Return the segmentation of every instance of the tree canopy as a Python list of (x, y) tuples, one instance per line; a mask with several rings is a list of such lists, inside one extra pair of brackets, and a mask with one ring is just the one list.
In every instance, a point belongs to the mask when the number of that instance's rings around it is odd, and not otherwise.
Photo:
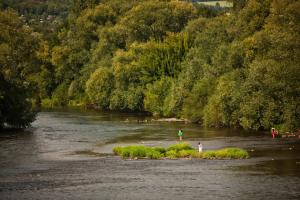
[(20, 127), (25, 127), (31, 123), (34, 119), (34, 113), (31, 108), (30, 96), (32, 98), (34, 90), (37, 86), (35, 77), (39, 70), (37, 63), (39, 63), (35, 54), (39, 47), (39, 41), (40, 39), (39, 34), (33, 32), (29, 27), (24, 25), (15, 12), (11, 11), (0, 11), (0, 26), (1, 30), (0, 37), (0, 109), (0, 129), (5, 126)]
[[(292, 131), (300, 127), (300, 93), (299, 42), (300, 3), (296, 0), (253, 0), (233, 1), (233, 8), (208, 7), (187, 1), (163, 0), (93, 0), (85, 1), (77, 0), (67, 4), (68, 17), (62, 18), (60, 26), (55, 26), (54, 33), (51, 37), (41, 31), (41, 39), (21, 20), (13, 13), (15, 20), (5, 20), (5, 15), (12, 15), (10, 11), (3, 11), (1, 16), (2, 26), (8, 26), (7, 30), (15, 26), (20, 30), (11, 40), (19, 43), (20, 39), (28, 41), (19, 46), (5, 42), (11, 36), (4, 31), (1, 40), (1, 55), (9, 54), (11, 48), (23, 49), (17, 59), (7, 60), (7, 56), (0, 57), (2, 63), (16, 62), (29, 74), (15, 79), (30, 81), (35, 84), (36, 93), (43, 106), (93, 105), (97, 109), (144, 112), (170, 117), (183, 117), (206, 126), (221, 127), (239, 127), (247, 129), (268, 129), (275, 126), (283, 131)], [(4, 74), (15, 65), (1, 64), (3, 68), (1, 81), (6, 81), (5, 84), (12, 84)], [(18, 89), (25, 91), (23, 84), (15, 84)], [(23, 100), (34, 97), (24, 93)], [(2, 88), (0, 98), (6, 96)], [(61, 5), (59, 1), (50, 1)], [(37, 62), (39, 67), (33, 68)], [(33, 44), (29, 42), (40, 40)], [(39, 72), (37, 77), (35, 69)], [(14, 76), (23, 74), (17, 73)]]

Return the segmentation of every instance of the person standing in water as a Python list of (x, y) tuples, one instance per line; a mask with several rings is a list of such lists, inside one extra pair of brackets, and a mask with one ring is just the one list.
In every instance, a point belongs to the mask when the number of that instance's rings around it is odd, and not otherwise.
[(276, 138), (275, 137), (277, 134), (277, 132), (275, 128), (272, 128), (271, 130), (272, 138)]
[(202, 152), (203, 147), (201, 143), (199, 141), (198, 146), (199, 153)]
[(182, 129), (179, 129), (178, 133), (179, 139), (179, 141), (182, 141), (183, 132)]

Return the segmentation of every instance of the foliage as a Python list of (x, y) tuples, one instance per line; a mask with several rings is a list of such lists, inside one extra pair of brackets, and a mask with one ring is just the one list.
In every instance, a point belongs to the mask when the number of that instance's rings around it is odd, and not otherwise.
[(127, 42), (131, 43), (134, 41), (145, 42), (152, 37), (156, 40), (161, 40), (165, 37), (167, 32), (178, 32), (183, 29), (187, 22), (191, 19), (196, 18), (196, 8), (191, 4), (180, 1), (162, 2), (164, 1), (148, 1), (138, 5), (133, 8), (121, 19), (120, 24), (126, 27), (126, 31), (128, 35)]
[(206, 151), (202, 153), (202, 158), (209, 159), (245, 159), (249, 157), (248, 152), (244, 150), (239, 148), (226, 148), (224, 149), (216, 150)]
[(167, 148), (167, 151), (169, 151), (173, 150), (177, 152), (181, 151), (182, 150), (189, 150), (193, 149), (190, 145), (190, 144), (183, 142), (185, 143), (179, 143), (172, 145)]
[(99, 68), (92, 74), (90, 79), (87, 81), (86, 86), (86, 91), (91, 101), (95, 103), (98, 107), (103, 108), (108, 108), (109, 104), (109, 100), (110, 98), (111, 92), (114, 86), (114, 79), (113, 74), (108, 70), (110, 69), (103, 68)]
[(33, 32), (29, 27), (24, 25), (15, 12), (8, 10), (10, 11), (0, 11), (0, 29), (2, 30), (0, 34), (0, 129), (6, 126), (20, 128), (27, 127), (35, 119), (35, 113), (32, 108), (30, 97), (33, 97), (37, 87), (36, 76), (39, 73), (38, 60), (35, 53), (38, 49), (40, 38), (38, 34)]
[(17, 11), (21, 15), (20, 19), (31, 27), (35, 31), (43, 34), (44, 37), (52, 43), (55, 39), (55, 35), (57, 30), (61, 27), (65, 20), (68, 14), (69, 4), (68, 0), (46, 0), (48, 1), (40, 0), (0, 0), (0, 9), (13, 9)]
[(144, 102), (145, 110), (149, 111), (158, 115), (160, 115), (163, 113), (163, 109), (164, 101), (166, 97), (165, 95), (167, 94), (169, 89), (170, 89), (172, 83), (172, 79), (166, 77), (157, 81), (152, 84), (148, 84), (147, 87), (145, 94)]
[(146, 153), (146, 157), (150, 159), (161, 159), (162, 158), (164, 154), (160, 153), (160, 152), (153, 149), (151, 150), (153, 151), (149, 151)]
[(212, 150), (201, 152), (200, 153), (196, 150), (191, 147), (188, 143), (180, 143), (169, 146), (168, 148), (158, 147), (135, 146), (131, 146), (119, 147), (121, 146), (114, 147), (113, 151), (116, 155), (120, 155), (123, 158), (128, 158), (135, 159), (139, 158), (158, 159), (167, 158), (171, 159), (184, 158), (193, 158), (216, 159), (245, 159), (249, 157), (248, 153), (244, 150), (239, 148), (226, 148), (218, 150)]
[[(123, 158), (145, 158), (148, 152), (148, 156), (152, 157), (153, 156), (155, 157), (156, 154), (152, 152), (155, 151), (155, 150), (150, 147), (140, 146), (129, 146), (125, 147), (115, 147), (113, 150), (115, 154), (119, 155)], [(156, 151), (159, 155), (161, 153), (157, 151)]]
[(177, 157), (177, 152), (174, 150), (170, 150), (166, 152), (166, 157), (170, 159), (176, 159)]
[[(232, 0), (234, 8), (218, 9), (199, 5), (190, 1), (138, 0), (87, 0), (89, 1), (77, 0), (67, 3), (63, 0), (36, 1), (24, 0), (20, 1), (4, 0), (1, 9), (15, 8), (22, 15), (18, 21), (11, 20), (12, 25), (21, 30), (12, 39), (16, 48), (16, 41), (22, 44), (17, 54), (11, 52), (7, 42), (1, 42), (1, 50), (4, 55), (11, 53), (16, 60), (11, 59), (6, 62), (26, 63), (26, 81), (30, 82), (30, 87), (35, 89), (34, 98), (43, 105), (82, 105), (86, 103), (96, 105), (100, 108), (121, 111), (145, 111), (163, 116), (187, 118), (194, 122), (213, 127), (241, 127), (245, 129), (268, 129), (273, 126), (280, 127), (280, 131), (296, 131), (300, 126), (300, 83), (299, 18), (300, 2), (295, 0)], [(35, 43), (18, 41), (24, 31)], [(43, 35), (35, 34), (28, 26), (32, 27)], [(2, 36), (9, 38), (6, 31), (2, 31)], [(14, 65), (4, 65), (5, 70)], [(47, 41), (39, 41), (42, 36)], [(6, 55), (0, 58), (6, 60)], [(26, 97), (33, 97), (29, 93)], [(0, 30), (6, 30), (4, 26)], [(29, 54), (28, 49), (33, 50)], [(3, 99), (3, 91), (0, 95)], [(20, 91), (25, 91), (20, 87)]]

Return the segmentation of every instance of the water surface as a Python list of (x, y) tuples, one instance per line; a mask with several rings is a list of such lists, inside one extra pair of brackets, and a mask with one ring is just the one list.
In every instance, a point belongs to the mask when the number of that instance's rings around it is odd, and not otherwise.
[[(181, 122), (160, 122), (152, 121), (152, 117), (141, 114), (105, 113), (74, 111), (50, 111), (39, 113), (37, 119), (26, 132), (6, 133), (0, 134), (0, 195), (5, 199), (97, 199), (101, 198), (106, 199), (158, 199), (162, 196), (166, 199), (194, 199), (198, 196), (203, 196), (208, 199), (300, 199), (300, 144), (299, 139), (292, 138), (286, 139), (272, 139), (268, 133), (254, 133), (232, 129), (205, 129), (198, 125)], [(168, 145), (177, 141), (177, 132), (180, 127), (184, 132), (184, 139), (196, 147), (198, 140), (204, 144), (204, 149), (214, 149), (234, 146), (244, 148), (249, 151), (251, 158), (246, 160), (181, 160), (169, 161), (165, 160), (155, 161), (146, 160), (136, 161), (125, 161), (113, 156), (96, 158), (92, 159), (86, 155), (76, 155), (75, 151), (88, 150), (110, 151), (114, 145), (133, 144)]]

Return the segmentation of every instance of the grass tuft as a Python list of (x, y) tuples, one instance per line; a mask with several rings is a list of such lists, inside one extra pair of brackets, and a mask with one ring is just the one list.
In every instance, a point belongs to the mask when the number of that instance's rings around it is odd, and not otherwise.
[(188, 143), (180, 143), (178, 144), (174, 144), (167, 148), (159, 147), (134, 146), (130, 146), (122, 147), (118, 146), (113, 149), (113, 152), (117, 155), (121, 156), (123, 158), (129, 158), (133, 159), (138, 158), (158, 159), (167, 158), (171, 159), (184, 158), (190, 158), (217, 159), (244, 159), (249, 157), (248, 152), (242, 149), (238, 148), (228, 148), (217, 150), (213, 150), (205, 151), (200, 153), (196, 150), (191, 147)]
[(170, 159), (174, 159), (178, 158), (177, 153), (175, 150), (170, 150), (166, 152), (166, 157)]
[(182, 150), (190, 150), (194, 149), (189, 145), (191, 144), (185, 143), (180, 143), (172, 145), (167, 148), (167, 151), (174, 150), (177, 152), (181, 151)]
[(224, 149), (211, 151), (207, 151), (203, 152), (203, 158), (210, 159), (245, 159), (249, 157), (249, 156), (248, 152), (242, 149), (238, 148), (226, 148)]

